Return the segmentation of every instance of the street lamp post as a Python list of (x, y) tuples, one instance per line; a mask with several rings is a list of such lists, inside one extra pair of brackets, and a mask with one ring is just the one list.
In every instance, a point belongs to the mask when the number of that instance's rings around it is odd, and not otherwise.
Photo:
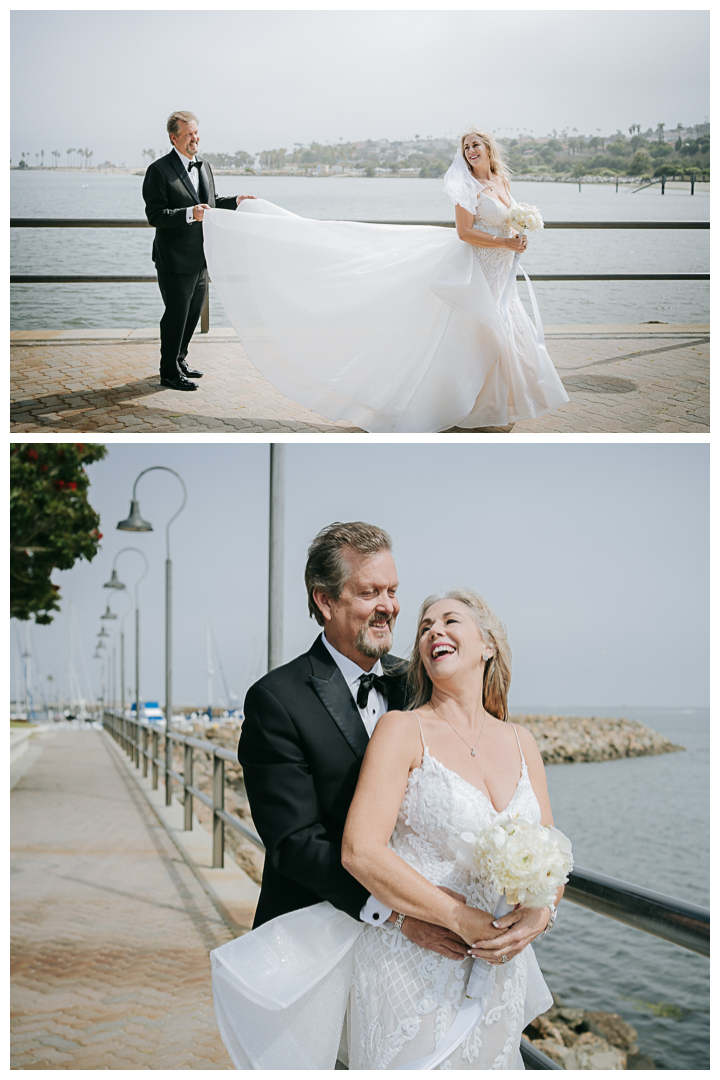
[(285, 445), (272, 443), (270, 447), (269, 568), (268, 616), (268, 671), (282, 664), (283, 640), (283, 579), (284, 557), (284, 492), (285, 470)]
[[(135, 687), (136, 719), (139, 720), (140, 706), (139, 679), (139, 641), (140, 631), (139, 608), (139, 585), (146, 575), (149, 568), (147, 558), (141, 550), (133, 547), (125, 547), (118, 552), (114, 559), (110, 580), (103, 587), (123, 590), (127, 587), (119, 580), (115, 566), (119, 556), (127, 552), (133, 552), (139, 554), (143, 560), (145, 569), (134, 585), (135, 607)], [(127, 735), (125, 715), (125, 678), (124, 655), (124, 633), (123, 628), (124, 620), (128, 613), (127, 611), (121, 620), (120, 646), (121, 668), (121, 705), (123, 734), (127, 748)]]
[(124, 531), (141, 532), (153, 531), (152, 525), (141, 517), (136, 492), (138, 482), (146, 473), (157, 470), (169, 472), (179, 480), (183, 490), (183, 499), (179, 508), (166, 524), (166, 583), (165, 628), (165, 702), (166, 736), (165, 744), (166, 758), (166, 806), (171, 804), (171, 789), (169, 773), (171, 766), (170, 742), (169, 738), (172, 719), (172, 565), (170, 555), (169, 534), (170, 526), (181, 512), (187, 502), (187, 491), (183, 480), (176, 471), (164, 466), (153, 466), (140, 472), (134, 483), (129, 517), (118, 523), (117, 528)]

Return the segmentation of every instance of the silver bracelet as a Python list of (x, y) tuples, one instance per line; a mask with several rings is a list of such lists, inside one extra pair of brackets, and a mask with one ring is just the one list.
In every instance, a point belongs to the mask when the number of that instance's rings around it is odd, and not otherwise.
[(404, 921), (406, 917), (405, 914), (399, 913), (394, 923), (394, 927), (399, 930), (400, 930)]
[(550, 910), (550, 917), (545, 928), (538, 936), (536, 940), (538, 940), (546, 935), (553, 929), (557, 915), (557, 908), (555, 902), (551, 902), (547, 905)]

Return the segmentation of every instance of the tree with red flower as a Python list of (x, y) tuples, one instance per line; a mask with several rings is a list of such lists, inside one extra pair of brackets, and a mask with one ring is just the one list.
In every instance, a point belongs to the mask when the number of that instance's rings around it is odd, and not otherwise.
[(86, 500), (89, 481), (84, 466), (105, 457), (107, 449), (99, 444), (15, 443), (10, 445), (10, 470), (11, 616), (24, 620), (33, 617), (38, 624), (49, 624), (53, 617), (51, 612), (60, 610), (58, 586), (50, 581), (53, 569), (70, 569), (78, 558), (92, 560), (97, 553), (102, 535), (98, 530), (99, 516)]

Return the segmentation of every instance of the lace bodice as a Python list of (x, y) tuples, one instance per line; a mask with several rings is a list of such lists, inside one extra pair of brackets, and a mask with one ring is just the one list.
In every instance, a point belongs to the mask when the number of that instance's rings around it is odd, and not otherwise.
[[(367, 1069), (394, 1069), (431, 1051), (444, 1037), (462, 1000), (470, 969), (470, 961), (455, 961), (417, 947), (395, 928), (368, 927), (359, 938), (351, 1010), (353, 1056), (349, 1067)], [(519, 814), (539, 823), (541, 814), (521, 751), (521, 776), (508, 806), (498, 813), (485, 794), (434, 758), (425, 745), (422, 764), (411, 773), (389, 847), (434, 885), (449, 887), (463, 894), (471, 905), (492, 912), (500, 895), (484, 881), (459, 866), (456, 860), (457, 840), (464, 831), (479, 831), (506, 814)], [(526, 975), (525, 955), (521, 954), (505, 966), (496, 968), (496, 985), (484, 1020), (440, 1068), (522, 1068), (517, 1049), (521, 1032)]]
[(485, 794), (434, 758), (425, 746), (422, 765), (411, 774), (391, 842), (392, 849), (433, 884), (446, 886), (463, 893), (473, 905), (491, 912), (500, 895), (457, 864), (456, 859), (457, 842), (461, 833), (467, 831), (478, 832), (508, 814), (519, 814), (533, 821), (540, 822), (540, 809), (530, 782), (524, 757), (522, 761), (520, 778), (508, 806), (497, 812)]
[[(513, 252), (503, 249), (473, 247), (473, 252), (479, 263), (485, 277), (496, 300), (498, 299), (512, 267)], [(507, 220), (509, 209), (499, 200), (483, 191), (478, 197), (477, 209), (474, 218), (473, 228), (497, 236), (510, 237), (513, 231)], [(511, 195), (511, 209), (515, 201)]]
[(498, 236), (509, 236), (512, 230), (507, 221), (508, 213), (516, 201), (511, 197), (510, 208), (506, 207), (499, 199), (484, 191), (479, 194), (476, 212), (474, 218), (474, 226)]

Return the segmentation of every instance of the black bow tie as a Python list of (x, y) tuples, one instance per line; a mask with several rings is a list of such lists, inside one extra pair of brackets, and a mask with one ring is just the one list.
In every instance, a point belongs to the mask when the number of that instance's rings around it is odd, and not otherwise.
[(190, 161), (188, 167), (188, 171), (191, 172), (193, 168), (201, 169), (203, 162), (199, 160), (193, 160), (195, 161)]
[(357, 705), (360, 710), (365, 709), (368, 703), (369, 692), (373, 687), (387, 698), (388, 694), (388, 685), (386, 679), (374, 673), (365, 673), (360, 678), (360, 683), (357, 696)]

